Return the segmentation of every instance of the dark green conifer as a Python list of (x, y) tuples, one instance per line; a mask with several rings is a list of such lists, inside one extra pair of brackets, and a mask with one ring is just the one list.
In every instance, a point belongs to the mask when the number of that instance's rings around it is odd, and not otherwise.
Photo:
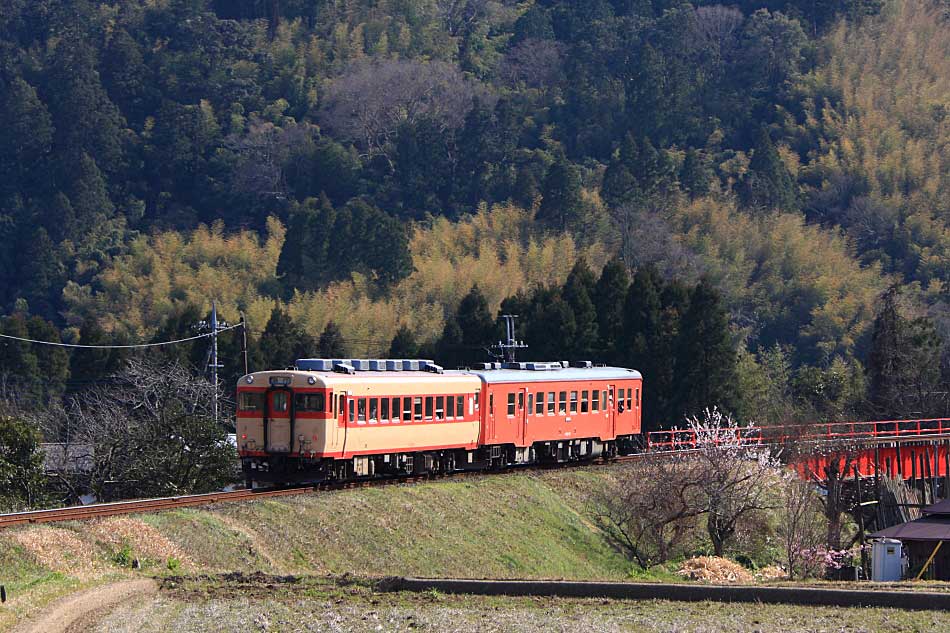
[(319, 339), (317, 347), (321, 358), (345, 358), (347, 353), (345, 341), (339, 328), (334, 321), (330, 320), (327, 324)]
[(682, 318), (677, 342), (676, 365), (676, 380), (678, 387), (678, 411), (683, 416), (700, 415), (704, 408), (718, 407), (722, 411), (731, 413), (737, 404), (738, 384), (735, 347), (729, 327), (729, 320), (718, 293), (707, 278), (703, 278), (691, 293), (688, 307)]
[(624, 303), (630, 281), (628, 272), (623, 262), (616, 258), (609, 261), (602, 271), (595, 287), (593, 299), (598, 319), (598, 329), (602, 357), (605, 362), (619, 363), (623, 360), (622, 344), (624, 321)]
[(388, 355), (389, 358), (400, 359), (409, 359), (419, 357), (420, 348), (412, 331), (405, 325), (401, 325), (397, 331), (391, 343)]
[(563, 232), (575, 227), (582, 214), (583, 206), (581, 195), (582, 183), (577, 168), (571, 164), (566, 157), (560, 156), (551, 166), (543, 182), (542, 189), (542, 199), (538, 214), (538, 220), (555, 229)]
[(597, 352), (598, 342), (598, 330), (597, 313), (591, 296), (596, 292), (596, 280), (586, 261), (582, 257), (576, 263), (566, 281), (562, 293), (564, 299), (572, 309), (574, 317), (575, 335), (573, 340), (564, 342), (566, 352), (573, 360), (594, 360)]
[(785, 211), (793, 211), (799, 208), (797, 185), (781, 158), (772, 141), (767, 129), (764, 127), (760, 129), (749, 166), (749, 170), (742, 189), (742, 200), (748, 206), (760, 209), (777, 209)]

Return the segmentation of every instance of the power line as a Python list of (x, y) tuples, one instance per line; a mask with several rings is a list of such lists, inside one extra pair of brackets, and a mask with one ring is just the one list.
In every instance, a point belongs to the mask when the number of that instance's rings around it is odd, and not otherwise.
[[(4, 334), (0, 334), (0, 338), (13, 340), (21, 342), (59, 347), (89, 349), (139, 349), (177, 344), (214, 336), (216, 332), (208, 332), (191, 337), (168, 341), (149, 343), (122, 345), (95, 345), (73, 344), (38, 340), (20, 337)], [(234, 329), (239, 327), (243, 327), (243, 323), (239, 323), (225, 328), (218, 328), (217, 333)]]

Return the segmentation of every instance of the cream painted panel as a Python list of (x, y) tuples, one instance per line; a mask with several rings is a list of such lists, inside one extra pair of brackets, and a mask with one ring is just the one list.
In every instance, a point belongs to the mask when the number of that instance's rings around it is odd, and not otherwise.
[(468, 444), (474, 444), (478, 439), (479, 421), (437, 424), (404, 424), (353, 426), (347, 428), (346, 453), (367, 451), (394, 452), (425, 447)]

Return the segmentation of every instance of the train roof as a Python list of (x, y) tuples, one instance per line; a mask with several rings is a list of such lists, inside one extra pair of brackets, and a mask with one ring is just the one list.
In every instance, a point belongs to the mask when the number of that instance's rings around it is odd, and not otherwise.
[(640, 372), (630, 369), (615, 367), (569, 367), (567, 368), (541, 370), (519, 369), (502, 369), (466, 370), (457, 372), (477, 376), (487, 384), (526, 382), (535, 383), (547, 382), (624, 380), (637, 379), (642, 379)]
[(282, 385), (298, 388), (344, 388), (356, 384), (376, 384), (425, 383), (436, 385), (451, 383), (468, 386), (477, 385), (477, 376), (462, 372), (446, 372), (441, 374), (419, 371), (359, 371), (353, 374), (339, 372), (290, 369), (253, 372), (242, 377), (237, 384), (242, 387), (264, 387)]
[(639, 371), (616, 367), (559, 367), (552, 362), (541, 369), (514, 369), (510, 368), (445, 370), (441, 373), (418, 370), (359, 370), (349, 373), (297, 368), (256, 372), (243, 376), (238, 385), (258, 387), (282, 384), (294, 387), (318, 386), (324, 388), (343, 387), (347, 385), (360, 384), (428, 383), (433, 385), (451, 383), (463, 384), (478, 380), (485, 384), (568, 382), (635, 380), (643, 378)]

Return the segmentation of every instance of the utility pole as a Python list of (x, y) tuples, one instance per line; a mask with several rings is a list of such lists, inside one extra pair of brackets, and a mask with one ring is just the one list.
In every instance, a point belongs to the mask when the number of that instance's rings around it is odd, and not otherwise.
[[(218, 386), (218, 370), (224, 366), (218, 363), (218, 344), (217, 339), (219, 332), (227, 329), (231, 326), (225, 321), (219, 321), (217, 317), (216, 302), (212, 301), (210, 321), (201, 321), (195, 325), (196, 330), (210, 332), (211, 344), (209, 351), (209, 357), (208, 368), (211, 374), (211, 382), (214, 388), (213, 403), (213, 414), (215, 422), (218, 423), (219, 419)], [(246, 350), (246, 341), (244, 346)]]
[(515, 340), (515, 326), (514, 321), (518, 315), (510, 314), (499, 315), (505, 320), (506, 330), (506, 341), (497, 343), (494, 347), (500, 350), (505, 362), (515, 362), (516, 358), (516, 351), (519, 349), (526, 349), (528, 346), (522, 341)]
[(242, 311), (240, 314), (240, 320), (242, 339), (242, 348), (241, 348), (244, 364), (244, 373), (249, 374), (248, 355), (246, 321), (245, 315)]

